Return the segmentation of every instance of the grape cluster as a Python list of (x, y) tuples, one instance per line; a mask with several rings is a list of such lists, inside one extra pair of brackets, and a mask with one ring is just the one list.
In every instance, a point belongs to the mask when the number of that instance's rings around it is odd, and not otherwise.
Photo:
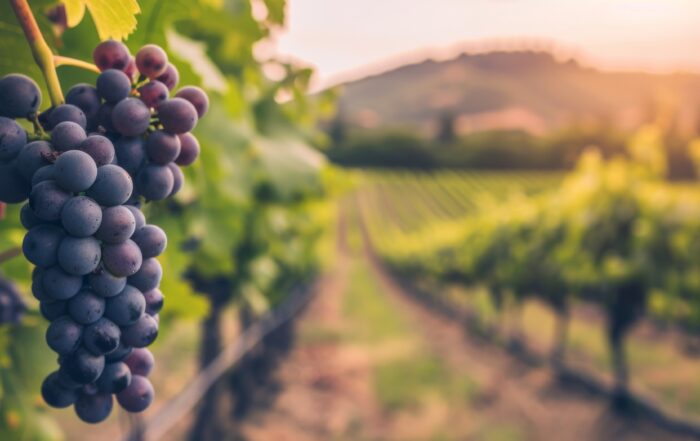
[(0, 277), (0, 325), (7, 324), (14, 324), (18, 323), (25, 311), (26, 307), (21, 295), (16, 286), (11, 282)]
[[(114, 395), (126, 411), (141, 412), (153, 401), (154, 391), (147, 377), (155, 362), (147, 348), (158, 335), (159, 314), (164, 299), (159, 287), (163, 271), (157, 257), (166, 249), (167, 237), (161, 228), (148, 224), (140, 208), (142, 201), (162, 200), (176, 194), (185, 182), (179, 166), (191, 165), (199, 155), (199, 143), (190, 132), (208, 109), (208, 96), (198, 87), (184, 87), (171, 99), (168, 94), (178, 84), (178, 73), (161, 48), (147, 44), (133, 58), (124, 44), (108, 40), (97, 46), (92, 57), (101, 71), (95, 86), (81, 83), (69, 89), (65, 103), (38, 114), (42, 96), (35, 82), (26, 76), (13, 74), (0, 79), (0, 202), (19, 203), (29, 199), (20, 212), (21, 222), (28, 231), (22, 244), (25, 257), (35, 265), (32, 288), (43, 316), (51, 322), (45, 335), (48, 346), (58, 354), (59, 368), (45, 379), (41, 389), (45, 401), (54, 408), (74, 405), (76, 413), (84, 421), (97, 424), (111, 413)], [(29, 118), (50, 134), (31, 139), (14, 119)]]

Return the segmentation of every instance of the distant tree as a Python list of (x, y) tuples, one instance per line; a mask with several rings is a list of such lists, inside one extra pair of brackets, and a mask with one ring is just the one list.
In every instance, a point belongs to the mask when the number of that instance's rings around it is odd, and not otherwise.
[(450, 111), (446, 111), (441, 114), (439, 118), (439, 127), (436, 139), (440, 144), (448, 144), (454, 142), (456, 139), (456, 128), (455, 126), (456, 118), (454, 113)]
[(328, 134), (332, 141), (334, 145), (338, 145), (342, 144), (346, 141), (347, 137), (347, 124), (344, 117), (343, 113), (340, 111), (332, 121), (328, 130)]

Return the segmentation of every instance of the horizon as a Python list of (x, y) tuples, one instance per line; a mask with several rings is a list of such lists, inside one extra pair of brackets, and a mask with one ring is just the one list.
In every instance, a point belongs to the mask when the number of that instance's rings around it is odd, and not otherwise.
[(495, 49), (536, 49), (539, 45), (559, 59), (573, 58), (583, 66), (606, 71), (661, 73), (700, 73), (700, 57), (694, 49), (700, 42), (700, 28), (695, 23), (700, 16), (700, 3), (692, 0), (599, 0), (585, 4), (580, 2), (547, 0), (473, 0), (469, 3), (452, 0), (436, 0), (429, 5), (417, 4), (411, 9), (399, 9), (404, 3), (399, 0), (386, 0), (380, 4), (367, 0), (357, 0), (351, 3), (325, 0), (292, 0), (288, 6), (289, 24), (272, 37), (272, 51), (281, 58), (298, 61), (315, 67), (316, 73), (312, 87), (317, 90), (430, 59), (443, 60), (454, 58), (474, 47), (488, 48), (478, 52), (489, 52)]

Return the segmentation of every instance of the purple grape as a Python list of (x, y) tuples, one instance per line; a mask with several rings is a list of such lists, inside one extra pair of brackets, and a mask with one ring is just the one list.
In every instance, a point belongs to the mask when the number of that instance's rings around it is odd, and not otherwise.
[(45, 141), (34, 141), (25, 145), (20, 151), (17, 157), (16, 163), (16, 167), (25, 180), (30, 181), (37, 170), (44, 166), (50, 165), (49, 158), (52, 156), (53, 152), (51, 145)]
[(194, 86), (186, 86), (178, 91), (175, 96), (178, 97), (183, 98), (190, 102), (195, 108), (197, 110), (198, 118), (202, 118), (207, 112), (209, 107), (209, 99), (207, 95), (201, 88)]
[(104, 421), (111, 413), (113, 406), (113, 398), (111, 394), (96, 394), (92, 395), (86, 394), (81, 394), (78, 398), (74, 406), (77, 416), (83, 421), (87, 423), (94, 424)]
[(10, 204), (19, 203), (24, 201), (29, 197), (31, 190), (31, 186), (21, 175), (17, 168), (12, 164), (0, 164), (0, 202), (4, 202)]
[(118, 166), (109, 164), (98, 168), (97, 177), (94, 184), (87, 191), (87, 195), (103, 206), (114, 206), (123, 204), (131, 197), (133, 190), (133, 183), (131, 178), (125, 170)]
[(86, 191), (94, 184), (97, 177), (97, 165), (90, 155), (80, 150), (72, 150), (63, 153), (59, 156), (54, 164), (54, 177), (57, 184), (66, 191), (76, 193)]
[(108, 69), (100, 74), (97, 79), (96, 85), (99, 96), (107, 102), (115, 104), (126, 98), (130, 95), (132, 89), (131, 81), (125, 73), (120, 70), (112, 69)]
[(113, 363), (125, 360), (128, 356), (129, 357), (133, 350), (133, 348), (125, 345), (120, 341), (119, 346), (113, 351), (105, 355), (105, 358), (108, 363)]
[(161, 228), (155, 225), (147, 225), (134, 233), (132, 239), (140, 248), (144, 259), (153, 258), (161, 255), (167, 246), (167, 235)]
[(27, 142), (27, 135), (23, 128), (12, 119), (0, 116), (0, 161), (8, 161), (14, 159), (20, 152)]
[(54, 149), (62, 152), (77, 149), (87, 136), (84, 129), (79, 124), (69, 121), (65, 121), (55, 126), (51, 133), (51, 137), (52, 145)]
[(124, 361), (131, 371), (132, 375), (137, 375), (145, 377), (149, 376), (155, 364), (154, 356), (148, 348), (135, 348), (128, 357)]
[(136, 322), (122, 329), (122, 338), (125, 344), (136, 348), (140, 348), (148, 346), (157, 338), (158, 332), (158, 325), (155, 319), (149, 315), (143, 314)]
[(142, 75), (152, 79), (164, 74), (168, 65), (168, 60), (167, 55), (163, 49), (156, 45), (152, 44), (148, 44), (141, 48), (137, 53), (135, 59), (137, 68)]
[(149, 291), (144, 292), (144, 297), (146, 301), (146, 313), (152, 316), (159, 313), (162, 308), (164, 304), (164, 297), (162, 293), (159, 289), (156, 288)]
[(46, 268), (56, 265), (58, 258), (58, 249), (65, 236), (65, 234), (61, 228), (52, 225), (44, 224), (33, 228), (27, 232), (24, 238), (22, 248), (25, 258), (37, 266), (42, 268)]
[(127, 282), (125, 277), (118, 277), (113, 275), (103, 268), (99, 268), (95, 272), (89, 275), (89, 284), (94, 292), (101, 296), (106, 298), (115, 296), (122, 292), (125, 287)]
[(61, 215), (61, 222), (64, 229), (72, 236), (82, 238), (94, 235), (100, 226), (102, 221), (102, 209), (95, 201), (88, 197), (84, 196), (77, 196), (70, 199), (64, 206)]
[(107, 138), (103, 136), (94, 134), (87, 137), (79, 146), (79, 150), (88, 154), (95, 162), (98, 167), (113, 163), (115, 156), (115, 149), (111, 141)]
[(158, 77), (156, 79), (166, 85), (169, 90), (173, 90), (177, 85), (179, 81), (179, 73), (176, 67), (172, 63), (168, 63), (168, 64), (164, 73)]
[(137, 231), (144, 227), (146, 224), (146, 220), (144, 215), (141, 211), (141, 210), (136, 207), (129, 205), (126, 207), (131, 211), (134, 216), (135, 220), (135, 231)]
[(0, 116), (11, 118), (27, 118), (36, 113), (41, 103), (41, 93), (39, 87), (33, 79), (21, 74), (9, 74), (0, 79)]
[(46, 377), (41, 386), (41, 393), (44, 400), (49, 406), (56, 408), (65, 408), (75, 403), (78, 397), (76, 390), (65, 387), (60, 381), (58, 372), (53, 372)]
[(145, 141), (139, 136), (133, 137), (123, 137), (116, 141), (115, 146), (116, 155), (118, 164), (131, 175), (133, 176), (137, 175), (145, 163), (146, 159)]
[(146, 152), (150, 161), (155, 164), (162, 165), (166, 165), (174, 160), (179, 156), (181, 147), (180, 144), (180, 140), (178, 136), (162, 131), (157, 131), (150, 134), (146, 142)]
[(100, 106), (98, 113), (98, 119), (99, 125), (103, 127), (106, 131), (111, 132), (115, 132), (116, 130), (114, 125), (112, 121), (112, 116), (115, 104), (105, 103)]
[(67, 314), (67, 302), (60, 300), (55, 301), (53, 300), (45, 300), (40, 302), (40, 312), (45, 319), (49, 321), (53, 321)]
[(102, 374), (96, 383), (98, 390), (102, 393), (115, 394), (123, 391), (130, 385), (132, 378), (132, 373), (127, 365), (123, 362), (107, 363)]
[(55, 127), (62, 122), (70, 121), (80, 125), (82, 129), (87, 129), (87, 118), (84, 112), (77, 106), (70, 104), (63, 104), (53, 108), (49, 116), (49, 123), (50, 127)]
[(105, 318), (100, 318), (85, 328), (83, 335), (83, 344), (88, 350), (97, 355), (102, 355), (110, 353), (119, 347), (121, 332), (118, 326), (113, 322)]
[[(129, 285), (127, 285), (123, 291), (117, 296), (108, 298), (106, 302), (105, 316), (119, 326), (128, 326), (134, 324), (144, 314), (146, 305), (144, 296), (139, 290)], [(124, 341), (126, 345), (133, 346), (127, 342)]]
[(93, 59), (98, 68), (102, 71), (113, 69), (123, 70), (127, 68), (129, 64), (130, 56), (128, 48), (123, 43), (112, 40), (108, 40), (99, 44), (93, 51)]
[(77, 276), (87, 275), (96, 269), (100, 263), (101, 255), (100, 243), (92, 237), (78, 238), (67, 236), (62, 241), (58, 250), (58, 262), (61, 268), (69, 274)]
[(106, 207), (103, 211), (102, 222), (94, 237), (106, 243), (114, 244), (123, 242), (132, 237), (135, 230), (135, 220), (131, 211), (125, 206)]
[(154, 390), (152, 385), (148, 379), (142, 376), (137, 375), (133, 375), (130, 385), (124, 390), (117, 394), (117, 400), (121, 407), (129, 412), (136, 413), (141, 412), (150, 406), (154, 398)]
[(101, 297), (97, 296), (94, 292), (84, 289), (68, 301), (68, 310), (72, 319), (83, 325), (88, 325), (97, 322), (103, 315), (105, 311), (105, 300)]
[(156, 80), (152, 80), (139, 88), (138, 91), (140, 95), (140, 99), (150, 108), (155, 108), (169, 97), (169, 90), (164, 84)]
[(91, 383), (98, 379), (104, 369), (105, 361), (104, 356), (100, 356), (93, 354), (83, 347), (79, 347), (76, 351), (64, 358), (61, 363), (60, 372), (66, 376), (71, 380), (81, 384), (86, 384)]
[(117, 103), (112, 112), (112, 123), (117, 132), (125, 136), (137, 136), (145, 133), (150, 125), (151, 112), (149, 108), (140, 100), (136, 98), (127, 98)]
[(75, 276), (67, 273), (58, 266), (54, 266), (45, 270), (42, 275), (41, 286), (45, 294), (49, 297), (55, 300), (66, 300), (76, 295), (82, 287), (82, 277)]
[(156, 258), (144, 259), (141, 267), (138, 272), (128, 278), (128, 283), (143, 292), (147, 292), (156, 288), (160, 285), (163, 273), (162, 267)]
[(140, 171), (137, 178), (138, 186), (140, 193), (148, 200), (152, 201), (165, 199), (171, 194), (174, 184), (174, 178), (172, 173), (168, 167), (150, 164)]
[(170, 194), (169, 197), (176, 195), (181, 189), (184, 184), (185, 178), (183, 173), (179, 167), (173, 162), (172, 162), (167, 165), (170, 169), (173, 175), (174, 181), (173, 189)]
[(179, 135), (181, 143), (181, 150), (180, 155), (176, 158), (175, 163), (180, 166), (188, 166), (195, 162), (200, 153), (200, 146), (196, 137), (190, 133), (187, 133)]
[(122, 243), (105, 245), (103, 251), (102, 255), (105, 267), (111, 273), (116, 276), (123, 277), (127, 277), (133, 275), (140, 269), (142, 262), (142, 256), (139, 248), (132, 240), (128, 240)]
[(84, 83), (80, 83), (70, 88), (65, 98), (67, 104), (71, 104), (81, 109), (85, 115), (87, 123), (87, 130), (93, 130), (97, 127), (98, 121), (98, 114), (100, 106), (100, 98), (95, 87)]
[(33, 187), (29, 196), (29, 202), (33, 212), (39, 218), (45, 221), (51, 222), (60, 220), (61, 211), (66, 203), (72, 196), (69, 192), (67, 192), (58, 186), (55, 181), (45, 181), (39, 183)]
[(78, 350), (83, 334), (83, 327), (68, 316), (62, 316), (50, 323), (46, 332), (46, 342), (50, 348), (60, 355), (65, 355), (70, 354)]
[(53, 164), (44, 166), (37, 170), (32, 177), (31, 182), (32, 187), (37, 185), (41, 182), (52, 180), (54, 180), (54, 168)]
[(190, 102), (182, 98), (176, 97), (163, 102), (157, 107), (158, 117), (166, 132), (177, 134), (182, 134), (190, 131), (195, 127), (198, 120), (196, 108)]

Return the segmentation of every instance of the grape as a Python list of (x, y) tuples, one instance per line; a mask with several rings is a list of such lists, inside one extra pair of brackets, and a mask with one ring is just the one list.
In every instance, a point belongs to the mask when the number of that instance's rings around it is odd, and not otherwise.
[(153, 355), (147, 348), (135, 348), (124, 362), (129, 368), (132, 374), (146, 377), (150, 374), (154, 366), (155, 362)]
[(40, 225), (28, 231), (24, 238), (22, 248), (25, 257), (32, 263), (39, 267), (46, 268), (54, 266), (57, 262), (58, 249), (65, 235), (61, 228), (51, 225)]
[(83, 347), (79, 347), (76, 351), (66, 357), (62, 361), (60, 371), (70, 379), (81, 384), (87, 384), (95, 381), (101, 374), (104, 368), (105, 362), (104, 356), (99, 356), (93, 354)]
[(102, 254), (105, 267), (114, 275), (122, 277), (127, 277), (133, 275), (140, 269), (142, 262), (142, 255), (138, 246), (132, 240), (128, 240), (118, 244), (109, 244), (105, 245)]
[(77, 399), (77, 392), (73, 389), (65, 387), (60, 381), (58, 372), (53, 372), (46, 377), (41, 386), (41, 393), (44, 400), (48, 405), (57, 408), (65, 408), (75, 403)]
[(179, 156), (181, 147), (180, 144), (180, 140), (178, 136), (162, 131), (157, 131), (150, 134), (146, 142), (146, 152), (151, 162), (160, 165), (166, 165), (174, 160)]
[(117, 132), (125, 136), (136, 136), (145, 133), (150, 125), (151, 112), (149, 108), (140, 100), (136, 98), (126, 98), (115, 105), (112, 114), (112, 123)]
[(132, 236), (135, 230), (135, 220), (133, 215), (129, 209), (124, 206), (109, 207), (104, 209), (102, 217), (102, 223), (97, 231), (96, 238), (106, 243), (114, 244), (124, 242)]
[(154, 108), (169, 97), (169, 89), (161, 82), (156, 80), (152, 80), (139, 88), (138, 90), (141, 100), (150, 108)]
[(113, 351), (105, 355), (106, 361), (109, 363), (113, 363), (125, 360), (132, 353), (133, 349), (132, 347), (124, 345), (120, 340), (119, 346)]
[(30, 181), (37, 170), (44, 166), (50, 165), (49, 159), (53, 152), (50, 144), (45, 141), (35, 141), (27, 144), (21, 149), (17, 157), (16, 166), (18, 170), (25, 180)]
[(128, 278), (128, 283), (138, 289), (142, 292), (146, 292), (157, 288), (160, 284), (163, 272), (161, 264), (154, 258), (144, 260), (142, 265), (138, 272)]
[(122, 338), (125, 344), (136, 348), (140, 348), (148, 346), (157, 338), (158, 332), (158, 325), (154, 318), (144, 313), (136, 322), (122, 329)]
[(157, 78), (155, 79), (163, 83), (170, 91), (177, 87), (177, 85), (180, 81), (180, 74), (174, 64), (168, 62), (168, 67), (165, 68), (165, 73)]
[(127, 281), (125, 277), (118, 277), (113, 275), (103, 268), (99, 268), (96, 272), (89, 275), (89, 284), (95, 293), (103, 297), (112, 297), (118, 295), (125, 288)]
[(31, 186), (35, 186), (41, 182), (52, 180), (54, 180), (54, 167), (52, 163), (51, 165), (47, 165), (40, 168), (36, 171), (32, 177), (31, 182)]
[(46, 320), (53, 321), (66, 314), (67, 314), (67, 302), (59, 300), (55, 301), (50, 300), (40, 301), (40, 311), (42, 315)]
[(164, 297), (162, 293), (159, 289), (156, 288), (149, 291), (144, 292), (144, 297), (146, 301), (146, 313), (152, 316), (159, 313), (163, 306), (164, 302)]
[(144, 165), (146, 160), (145, 142), (141, 137), (135, 136), (137, 137), (123, 137), (116, 141), (115, 146), (116, 155), (119, 166), (125, 170), (131, 175), (136, 175)]
[(108, 103), (112, 103), (115, 104), (128, 97), (131, 92), (131, 81), (125, 73), (120, 70), (113, 69), (109, 69), (104, 71), (98, 76), (96, 84), (98, 95)]
[(26, 309), (26, 306), (22, 298), (22, 295), (14, 284), (4, 279), (0, 279), (0, 325), (5, 324), (14, 324), (18, 323)]
[(92, 395), (86, 394), (81, 394), (78, 398), (74, 407), (76, 413), (81, 420), (87, 423), (94, 424), (104, 421), (111, 413), (113, 406), (113, 398), (111, 394), (96, 394)]
[(102, 71), (113, 69), (123, 70), (127, 68), (129, 64), (130, 56), (128, 48), (123, 43), (112, 40), (108, 40), (99, 44), (93, 51), (93, 59), (97, 67)]
[(209, 100), (207, 95), (201, 88), (194, 86), (186, 86), (178, 91), (175, 96), (185, 99), (191, 103), (195, 108), (197, 110), (198, 118), (202, 118), (208, 110), (209, 106)]
[(135, 59), (133, 56), (130, 56), (129, 62), (126, 68), (123, 70), (125, 74), (129, 77), (129, 79), (133, 81), (137, 73), (137, 69)]
[(43, 290), (50, 298), (57, 300), (65, 300), (70, 298), (77, 294), (82, 286), (82, 278), (68, 274), (58, 266), (54, 266), (43, 272), (42, 285)]
[(144, 296), (139, 290), (129, 285), (127, 285), (123, 291), (118, 295), (107, 299), (106, 303), (105, 316), (120, 326), (127, 326), (135, 323), (144, 313), (146, 305)]
[(141, 250), (143, 258), (146, 259), (160, 256), (167, 246), (167, 236), (161, 228), (155, 225), (146, 225), (133, 234), (132, 240), (138, 245)]
[(98, 167), (113, 163), (115, 156), (115, 149), (111, 141), (106, 137), (99, 135), (90, 135), (81, 143), (78, 149), (88, 154), (95, 162)]
[(72, 236), (81, 238), (92, 236), (97, 231), (101, 224), (103, 216), (101, 207), (95, 201), (88, 197), (84, 196), (76, 196), (67, 201), (62, 210), (61, 215), (61, 220), (63, 228)]
[(61, 151), (65, 151), (77, 149), (81, 143), (85, 140), (87, 136), (84, 129), (80, 125), (70, 121), (66, 121), (61, 123), (60, 123), (54, 127), (51, 133), (51, 138), (54, 149)]
[(50, 323), (46, 332), (46, 340), (49, 347), (57, 353), (61, 355), (65, 355), (70, 354), (78, 350), (83, 334), (83, 327), (68, 316), (62, 316)]
[(100, 104), (100, 98), (95, 87), (84, 83), (80, 83), (70, 88), (65, 98), (67, 104), (71, 104), (81, 109), (85, 115), (87, 123), (87, 130), (93, 130), (97, 127), (98, 121), (98, 115)]
[(99, 265), (101, 257), (101, 252), (100, 243), (95, 239), (91, 237), (83, 238), (76, 238), (68, 236), (64, 238), (59, 247), (58, 252), (58, 262), (62, 269), (68, 273), (78, 276), (87, 275), (96, 269)]
[(10, 203), (10, 204), (23, 202), (30, 195), (31, 187), (21, 175), (15, 166), (11, 164), (0, 164), (0, 202)]
[(113, 104), (105, 103), (100, 106), (98, 113), (98, 121), (101, 126), (106, 130), (112, 132), (116, 131), (116, 130), (112, 121), (112, 116), (114, 108)]
[(173, 188), (169, 196), (171, 197), (177, 194), (181, 189), (184, 184), (184, 180), (185, 180), (183, 172), (180, 169), (175, 163), (172, 162), (167, 165), (171, 171), (173, 175), (174, 181)]
[(144, 214), (137, 208), (133, 206), (129, 205), (125, 206), (131, 211), (134, 216), (135, 220), (135, 231), (137, 231), (144, 227), (146, 224), (146, 220)]
[[(13, 120), (5, 117), (0, 117), (0, 161), (8, 161), (16, 157), (27, 142), (27, 135), (23, 128)], [(0, 103), (2, 103), (1, 98)]]
[(140, 172), (137, 178), (140, 193), (148, 200), (161, 200), (167, 198), (172, 191), (174, 184), (174, 178), (170, 169), (166, 166), (162, 166), (149, 164)]
[(27, 118), (36, 113), (41, 103), (41, 93), (39, 88), (34, 80), (24, 75), (18, 74), (9, 74), (0, 79), (0, 116), (11, 118)]
[(94, 292), (85, 289), (81, 291), (75, 296), (68, 301), (68, 310), (70, 315), (76, 322), (84, 325), (88, 325), (96, 322), (103, 316), (105, 309), (105, 301), (102, 297), (98, 297)]
[(72, 192), (83, 192), (92, 186), (97, 177), (97, 166), (92, 158), (86, 153), (78, 150), (66, 151), (58, 157), (55, 163), (54, 176), (57, 184), (67, 191)]
[(182, 166), (189, 166), (196, 160), (200, 153), (200, 146), (198, 141), (195, 136), (190, 133), (187, 133), (179, 135), (181, 143), (181, 153), (175, 161), (176, 164)]
[(195, 127), (198, 120), (196, 108), (190, 102), (182, 98), (176, 97), (163, 102), (157, 107), (158, 117), (166, 132), (177, 134), (182, 134), (190, 131)]
[(130, 176), (125, 170), (118, 166), (109, 164), (98, 168), (97, 177), (94, 184), (87, 191), (87, 195), (92, 198), (101, 205), (108, 206), (113, 206), (120, 205), (127, 201), (131, 196), (133, 189), (133, 184)]
[(64, 104), (56, 107), (52, 110), (49, 116), (49, 127), (55, 127), (62, 122), (70, 121), (80, 125), (82, 129), (87, 129), (87, 118), (84, 112), (77, 106), (70, 104)]
[(116, 350), (119, 346), (121, 333), (119, 327), (113, 322), (105, 318), (99, 318), (96, 322), (86, 327), (83, 336), (83, 343), (86, 348), (96, 355), (103, 355)]
[(44, 270), (38, 267), (34, 267), (32, 274), (32, 293), (37, 300), (42, 301), (47, 301), (52, 299), (44, 292), (42, 284), (44, 275)]
[(116, 394), (126, 389), (131, 382), (132, 377), (132, 373), (127, 365), (123, 362), (107, 363), (102, 374), (96, 383), (98, 390), (102, 393)]
[(129, 387), (117, 394), (117, 400), (121, 407), (130, 412), (142, 412), (151, 404), (154, 398), (154, 390), (152, 385), (148, 379), (142, 376), (137, 375), (133, 375)]
[(71, 198), (71, 194), (65, 191), (58, 186), (55, 181), (45, 181), (37, 184), (31, 191), (29, 198), (30, 205), (35, 215), (42, 220), (51, 222), (60, 220), (61, 212), (66, 202)]
[(167, 55), (163, 49), (156, 45), (149, 44), (142, 47), (137, 53), (135, 59), (137, 68), (141, 74), (149, 78), (156, 78), (165, 73), (168, 63)]

